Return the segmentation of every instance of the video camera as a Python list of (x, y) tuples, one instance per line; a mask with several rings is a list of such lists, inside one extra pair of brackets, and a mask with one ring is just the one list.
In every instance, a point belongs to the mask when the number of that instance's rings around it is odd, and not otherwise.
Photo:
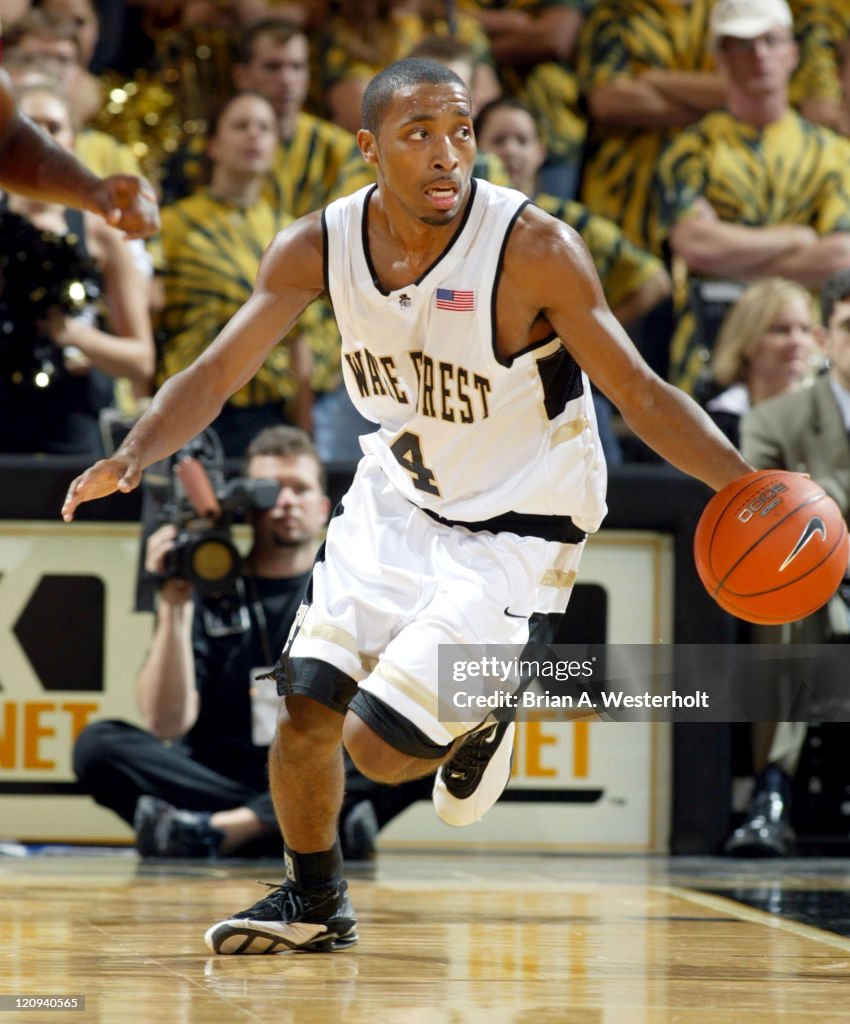
[(179, 578), (190, 582), (203, 598), (225, 599), (241, 596), (242, 558), (232, 539), (232, 524), (251, 510), (266, 510), (274, 506), (280, 487), (275, 480), (238, 477), (226, 481), (221, 445), (213, 431), (207, 430), (178, 451), (168, 484), (169, 492), (158, 516), (161, 523), (173, 523), (178, 529), (176, 540), (166, 559), (165, 578)]

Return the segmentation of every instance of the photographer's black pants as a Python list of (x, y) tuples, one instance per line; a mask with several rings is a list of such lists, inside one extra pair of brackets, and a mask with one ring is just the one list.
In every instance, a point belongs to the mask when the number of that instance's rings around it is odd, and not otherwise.
[[(132, 724), (117, 720), (93, 722), (80, 733), (73, 750), (73, 767), (81, 788), (99, 804), (113, 811), (132, 827), (136, 802), (141, 795), (153, 795), (183, 810), (212, 812), (247, 806), (266, 824), (279, 830), (269, 790), (258, 791), (207, 767), (193, 759), (179, 743), (168, 744)], [(265, 844), (268, 848), (256, 853), (276, 855), (282, 850), (279, 832)]]

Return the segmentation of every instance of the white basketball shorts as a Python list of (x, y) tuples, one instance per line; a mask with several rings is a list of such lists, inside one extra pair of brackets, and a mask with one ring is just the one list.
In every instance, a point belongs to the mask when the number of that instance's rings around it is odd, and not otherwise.
[[(326, 664), (356, 683), (363, 697), (374, 696), (433, 746), (432, 756), (488, 718), (487, 710), (470, 710), (466, 721), (444, 711), (452, 682), (444, 680), (438, 691), (438, 646), (523, 645), (528, 641), (528, 619), (533, 613), (565, 611), (584, 546), (503, 532), (479, 532), (459, 525), (445, 526), (397, 493), (372, 457), (366, 456), (360, 463), (351, 487), (342, 502), (342, 510), (331, 519), (323, 551), (314, 567), (307, 602), (300, 609), (281, 661), (290, 663), (288, 684), (279, 688), (283, 694), (305, 694), (341, 710), (339, 698), (330, 699), (298, 670), (305, 658)], [(406, 746), (386, 734), (394, 730), (378, 730), (400, 750)], [(356, 692), (353, 685), (344, 703)]]

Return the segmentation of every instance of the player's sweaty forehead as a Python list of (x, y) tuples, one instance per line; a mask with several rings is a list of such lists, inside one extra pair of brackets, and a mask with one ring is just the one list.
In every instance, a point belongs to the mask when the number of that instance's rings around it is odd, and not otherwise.
[(418, 85), (405, 87), (397, 91), (386, 107), (382, 121), (382, 126), (391, 124), (395, 129), (415, 122), (433, 122), (443, 117), (464, 118), (471, 118), (471, 107), (469, 94), (465, 87), (459, 84), (435, 83), (423, 83)]

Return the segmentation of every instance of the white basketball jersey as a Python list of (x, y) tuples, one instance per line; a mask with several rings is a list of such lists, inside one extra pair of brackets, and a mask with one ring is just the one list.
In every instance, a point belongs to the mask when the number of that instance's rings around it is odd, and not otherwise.
[(580, 530), (595, 532), (605, 513), (606, 471), (587, 377), (556, 339), (547, 340), (505, 363), (496, 355), (496, 292), (510, 230), (528, 200), (520, 193), (473, 178), (472, 193), (461, 226), (439, 258), (415, 282), (387, 293), (377, 280), (368, 249), (367, 212), (373, 185), (328, 205), (323, 214), (327, 286), (342, 338), (342, 366), (347, 389), (357, 409), (381, 428), (362, 439), (363, 450), (377, 458), (386, 476), (407, 499), (448, 519), (475, 522), (511, 512), (551, 516), (569, 516)]

